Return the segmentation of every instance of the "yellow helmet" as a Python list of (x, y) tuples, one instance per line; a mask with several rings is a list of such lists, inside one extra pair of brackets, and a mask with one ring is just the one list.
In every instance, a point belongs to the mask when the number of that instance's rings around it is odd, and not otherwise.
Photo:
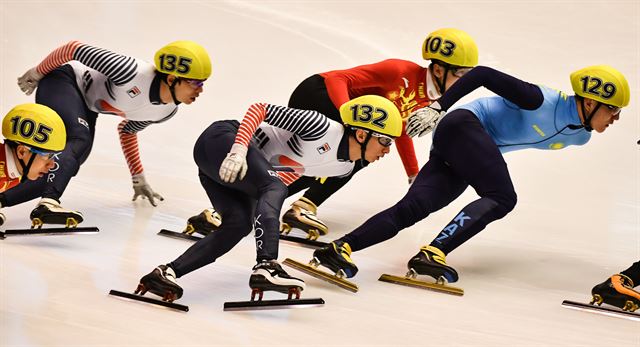
[(59, 115), (52, 109), (43, 105), (31, 103), (16, 106), (7, 113), (2, 122), (2, 134), (6, 139), (45, 151), (50, 152), (58, 152), (63, 150), (66, 144), (66, 129), (63, 121)]
[(381, 96), (375, 95), (364, 95), (356, 98), (344, 103), (339, 109), (342, 121), (347, 126), (369, 130), (374, 132), (392, 137), (398, 137), (402, 134), (403, 126), (402, 118), (398, 109), (391, 101)]
[(478, 63), (478, 49), (476, 44), (472, 38), (465, 32), (461, 30), (452, 28), (443, 28), (435, 31), (429, 34), (423, 43), (422, 48), (422, 55), (425, 60), (438, 60), (453, 66), (466, 67), (475, 67)]
[(207, 51), (200, 45), (192, 41), (175, 41), (159, 49), (155, 54), (154, 59), (155, 65), (157, 70), (163, 73), (189, 79), (206, 80), (211, 74), (211, 62)]
[(625, 107), (629, 104), (630, 98), (630, 89), (627, 81), (621, 72), (610, 66), (606, 65), (595, 65), (578, 70), (572, 73), (570, 77), (572, 88), (576, 95), (598, 101), (605, 104), (617, 107)]

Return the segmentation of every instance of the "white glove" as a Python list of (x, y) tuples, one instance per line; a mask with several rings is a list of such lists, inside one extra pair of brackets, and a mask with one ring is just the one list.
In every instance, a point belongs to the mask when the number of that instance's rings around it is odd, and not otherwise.
[(440, 110), (440, 105), (436, 102), (431, 105), (417, 110), (411, 113), (406, 124), (406, 132), (411, 138), (416, 136), (420, 137), (430, 133), (436, 126), (439, 121), (444, 115), (446, 112)]
[(234, 143), (226, 157), (222, 163), (219, 172), (220, 177), (224, 182), (231, 183), (235, 182), (237, 176), (241, 180), (245, 177), (248, 167), (246, 160), (246, 156), (248, 148), (241, 144)]
[(417, 176), (417, 173), (416, 175), (410, 176), (408, 178), (408, 184), (411, 185), (415, 180)]
[(44, 76), (37, 71), (35, 67), (26, 72), (23, 76), (18, 78), (18, 85), (23, 92), (27, 95), (31, 95), (38, 85), (39, 80), (41, 80)]
[(161, 195), (153, 191), (149, 184), (146, 181), (144, 174), (133, 175), (132, 178), (134, 193), (132, 201), (136, 200), (139, 195), (144, 199), (149, 199), (149, 201), (154, 207), (158, 205), (157, 204), (154, 199), (158, 199), (161, 201), (165, 200)]

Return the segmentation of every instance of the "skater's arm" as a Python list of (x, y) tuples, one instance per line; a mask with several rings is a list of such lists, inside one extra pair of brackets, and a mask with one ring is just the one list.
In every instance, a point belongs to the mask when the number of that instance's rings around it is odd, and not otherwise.
[(241, 123), (236, 137), (235, 142), (247, 146), (257, 128), (263, 121), (271, 125), (294, 133), (299, 136), (302, 140), (311, 141), (316, 140), (325, 135), (329, 127), (329, 119), (323, 115), (315, 111), (300, 110), (291, 108), (263, 103), (256, 103), (251, 106), (244, 117)]
[(491, 68), (483, 66), (477, 66), (466, 74), (450, 87), (438, 101), (442, 110), (447, 110), (463, 97), (480, 87), (484, 87), (515, 104), (522, 109), (530, 110), (534, 110), (542, 105), (544, 98), (541, 90), (539, 86), (526, 82)]
[(72, 60), (76, 60), (89, 67), (100, 72), (105, 75), (116, 85), (123, 85), (130, 81), (136, 76), (137, 64), (134, 58), (114, 53), (104, 49), (84, 44), (78, 41), (70, 41), (70, 42), (58, 48), (49, 54), (36, 68), (38, 73), (45, 75), (60, 66)]
[(137, 138), (137, 133), (143, 130), (153, 123), (161, 123), (173, 117), (177, 111), (177, 107), (166, 117), (158, 121), (141, 121), (123, 120), (118, 126), (118, 132), (123, 153), (132, 176), (142, 174), (144, 170), (140, 160), (139, 149)]
[(416, 157), (414, 145), (412, 140), (406, 133), (403, 128), (402, 135), (395, 139), (395, 144), (405, 169), (406, 175), (410, 178), (416, 176), (419, 170), (418, 162)]

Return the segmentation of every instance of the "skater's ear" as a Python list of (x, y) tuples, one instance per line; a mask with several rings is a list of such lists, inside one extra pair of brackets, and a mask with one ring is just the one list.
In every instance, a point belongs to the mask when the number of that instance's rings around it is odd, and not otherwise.
[(354, 136), (359, 143), (360, 143), (364, 142), (367, 136), (367, 132), (361, 129), (356, 129), (355, 133), (354, 131)]
[(16, 147), (16, 155), (18, 159), (25, 159), (31, 152), (27, 146), (20, 144), (19, 143)]

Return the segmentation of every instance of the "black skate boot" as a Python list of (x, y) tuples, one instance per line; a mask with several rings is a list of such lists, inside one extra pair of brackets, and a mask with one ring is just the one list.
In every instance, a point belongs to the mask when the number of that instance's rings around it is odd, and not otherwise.
[(591, 304), (601, 305), (603, 302), (609, 305), (615, 306), (625, 311), (635, 312), (640, 306), (640, 294), (632, 288), (635, 286), (630, 278), (622, 274), (617, 274), (612, 276), (604, 282), (595, 286), (592, 290), (592, 299)]
[(42, 198), (34, 210), (31, 212), (30, 217), (32, 221), (32, 228), (41, 228), (43, 224), (63, 224), (68, 228), (73, 228), (83, 221), (83, 216), (81, 212), (63, 209), (58, 201), (50, 198)]
[(316, 215), (317, 211), (317, 206), (310, 200), (303, 197), (293, 203), (291, 207), (282, 217), (282, 233), (287, 234), (294, 228), (299, 229), (308, 234), (308, 238), (315, 241), (319, 236), (328, 234), (328, 228), (325, 223), (318, 219)]
[(276, 260), (268, 261), (264, 260), (253, 267), (253, 272), (250, 277), (249, 285), (252, 289), (252, 301), (257, 293), (262, 300), (262, 292), (267, 291), (276, 291), (282, 293), (288, 294), (290, 299), (294, 295), (298, 299), (301, 291), (305, 289), (305, 284), (303, 280), (290, 276), (280, 265)]
[(423, 246), (418, 254), (411, 258), (408, 264), (409, 271), (421, 275), (427, 275), (437, 280), (444, 278), (450, 283), (456, 282), (458, 279), (458, 275), (454, 268), (447, 265), (444, 253), (438, 248), (431, 246)]
[(171, 267), (164, 265), (159, 265), (150, 273), (141, 278), (140, 282), (135, 292), (137, 294), (143, 295), (148, 291), (161, 297), (163, 301), (171, 302), (180, 298), (183, 294), (183, 290), (177, 283), (175, 273)]
[(345, 242), (337, 240), (337, 241), (332, 242), (327, 246), (316, 250), (313, 254), (314, 258), (313, 260), (333, 271), (339, 277), (345, 277), (350, 278), (356, 275), (358, 269), (354, 262), (350, 259), (351, 252), (351, 248), (349, 244)]
[(206, 236), (213, 231), (220, 227), (222, 220), (220, 214), (215, 211), (212, 207), (211, 209), (206, 209), (198, 215), (190, 217), (188, 220), (188, 223), (183, 233), (189, 235), (196, 233), (201, 235)]

